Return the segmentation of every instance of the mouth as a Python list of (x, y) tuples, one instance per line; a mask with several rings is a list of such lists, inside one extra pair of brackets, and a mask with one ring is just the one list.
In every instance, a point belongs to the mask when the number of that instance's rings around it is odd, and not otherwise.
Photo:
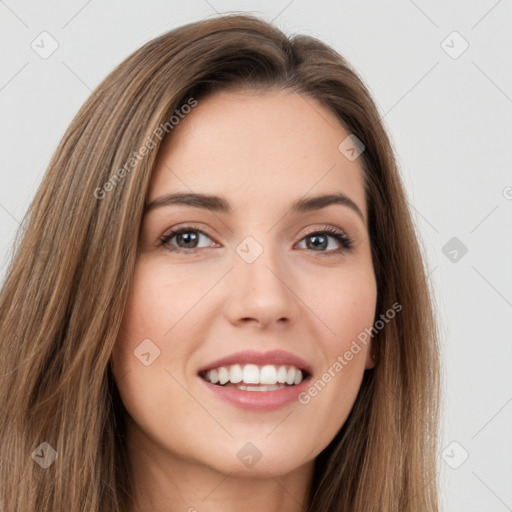
[(309, 377), (310, 373), (304, 368), (295, 365), (275, 364), (268, 364), (260, 365), (251, 363), (247, 364), (235, 363), (236, 364), (218, 366), (200, 372), (199, 376), (208, 383), (221, 387), (237, 389), (243, 391), (266, 392), (276, 391), (285, 388), (297, 386)]
[(199, 369), (197, 374), (205, 386), (205, 390), (217, 399), (223, 401), (231, 406), (249, 411), (262, 412), (275, 410), (288, 406), (297, 400), (300, 393), (304, 391), (308, 386), (313, 374), (312, 366), (302, 358), (288, 352), (280, 350), (274, 350), (269, 352), (247, 351), (239, 352), (217, 360)]

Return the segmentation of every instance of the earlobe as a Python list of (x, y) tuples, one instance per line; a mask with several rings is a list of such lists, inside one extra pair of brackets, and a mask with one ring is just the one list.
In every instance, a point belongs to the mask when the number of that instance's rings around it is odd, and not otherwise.
[(371, 369), (375, 367), (377, 362), (377, 356), (373, 346), (372, 344), (367, 352), (366, 356), (366, 360), (365, 369)]

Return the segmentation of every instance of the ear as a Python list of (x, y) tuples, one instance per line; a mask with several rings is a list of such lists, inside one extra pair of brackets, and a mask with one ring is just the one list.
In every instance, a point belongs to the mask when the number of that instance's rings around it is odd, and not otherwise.
[(371, 343), (367, 350), (366, 357), (365, 365), (365, 369), (370, 369), (375, 367), (377, 358), (373, 343)]

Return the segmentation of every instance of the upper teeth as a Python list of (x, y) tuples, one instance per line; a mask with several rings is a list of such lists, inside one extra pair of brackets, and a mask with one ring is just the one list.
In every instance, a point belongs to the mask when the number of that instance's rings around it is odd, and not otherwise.
[(282, 366), (268, 365), (260, 366), (253, 364), (239, 365), (241, 364), (235, 364), (227, 367), (223, 366), (210, 370), (204, 373), (204, 378), (214, 384), (220, 383), (222, 386), (228, 382), (235, 384), (242, 382), (246, 384), (258, 384), (273, 385), (278, 383), (282, 384), (295, 385), (299, 384), (303, 379), (303, 375), (301, 370), (293, 366)]

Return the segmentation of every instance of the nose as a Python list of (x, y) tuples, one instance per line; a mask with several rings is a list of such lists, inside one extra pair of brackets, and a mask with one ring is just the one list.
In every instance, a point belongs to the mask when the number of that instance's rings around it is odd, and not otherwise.
[(234, 269), (230, 272), (228, 292), (229, 296), (224, 305), (224, 313), (227, 319), (234, 325), (254, 324), (261, 329), (275, 325), (291, 325), (296, 323), (299, 313), (299, 300), (293, 291), (294, 287), (292, 274), (273, 252), (264, 248), (263, 252), (254, 260), (250, 263), (238, 254), (234, 254), (233, 263)]

